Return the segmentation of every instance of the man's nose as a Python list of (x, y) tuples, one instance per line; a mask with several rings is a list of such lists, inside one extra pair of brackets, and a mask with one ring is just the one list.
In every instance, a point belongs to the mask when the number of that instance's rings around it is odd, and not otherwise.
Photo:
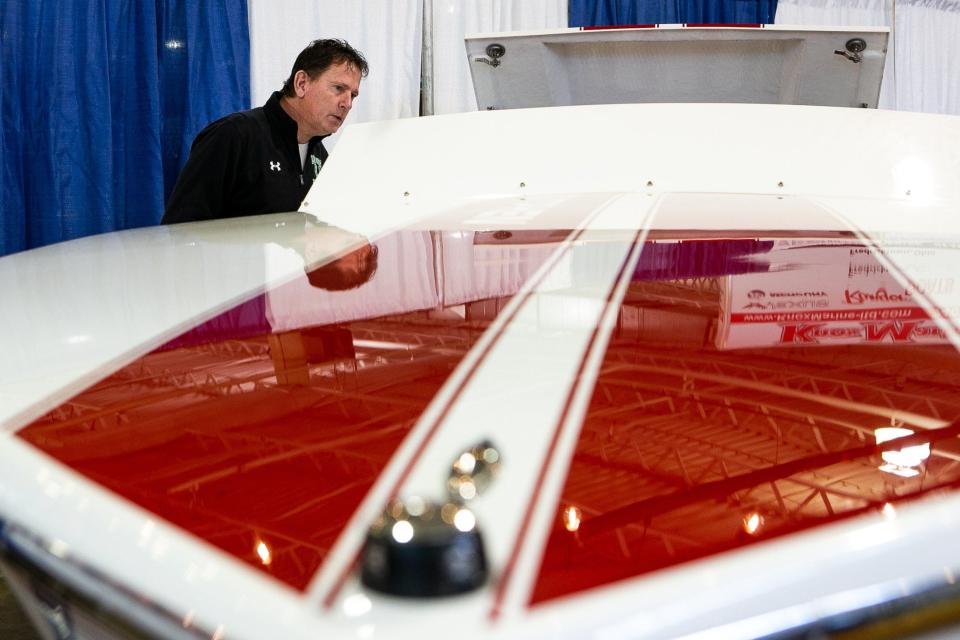
[(353, 95), (348, 94), (341, 100), (340, 107), (348, 112), (352, 107)]

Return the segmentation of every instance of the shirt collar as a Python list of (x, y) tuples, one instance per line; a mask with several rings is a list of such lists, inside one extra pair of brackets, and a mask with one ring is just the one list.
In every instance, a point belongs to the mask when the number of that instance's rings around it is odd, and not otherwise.
[[(282, 92), (275, 91), (264, 105), (264, 111), (271, 124), (281, 131), (284, 137), (291, 136), (296, 144), (297, 124), (286, 112), (281, 105)], [(329, 136), (314, 136), (307, 143), (312, 144)]]

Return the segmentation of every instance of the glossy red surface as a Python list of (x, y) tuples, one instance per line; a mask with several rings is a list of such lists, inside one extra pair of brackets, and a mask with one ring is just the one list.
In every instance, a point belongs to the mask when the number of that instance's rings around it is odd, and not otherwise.
[[(380, 241), (380, 266), (367, 294), (363, 289), (334, 292), (312, 289), (305, 277), (267, 292), (198, 326), (101, 381), (19, 432), (19, 437), (114, 492), (294, 588), (305, 589), (344, 526), (416, 420), (454, 368), (527, 275), (536, 269), (536, 259), (521, 270), (506, 254), (493, 261), (489, 249), (475, 258), (472, 239), (425, 232), (402, 234)], [(459, 281), (441, 293), (456, 306), (441, 305), (434, 271), (434, 242), (458, 241), (463, 260), (457, 265)], [(473, 283), (482, 275), (489, 284), (477, 296)], [(369, 308), (398, 310), (367, 317)], [(511, 281), (498, 280), (499, 274), (510, 271)]]
[[(923, 292), (907, 290), (889, 275), (872, 250), (854, 241), (730, 241), (647, 244), (619, 312), (619, 320), (607, 349), (563, 489), (530, 602), (535, 604), (768, 540), (960, 486), (960, 356), (917, 304)], [(933, 452), (908, 478), (880, 470), (882, 452), (930, 442)], [(911, 428), (916, 434), (894, 445), (877, 446), (873, 430), (892, 424)], [(954, 281), (949, 265), (932, 251), (925, 277), (930, 287)]]

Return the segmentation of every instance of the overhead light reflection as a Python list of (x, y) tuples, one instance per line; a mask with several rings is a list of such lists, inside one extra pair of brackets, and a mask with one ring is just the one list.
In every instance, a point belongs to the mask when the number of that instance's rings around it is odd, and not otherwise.
[(183, 628), (189, 628), (192, 624), (195, 614), (194, 610), (189, 610), (185, 615), (181, 623)]
[(888, 519), (891, 520), (895, 519), (897, 514), (895, 507), (889, 502), (884, 504), (881, 510), (882, 514)]
[(441, 519), (448, 524), (454, 524), (456, 514), (459, 510), (459, 508), (454, 502), (449, 502), (441, 508)]
[(410, 496), (406, 501), (406, 507), (407, 511), (411, 516), (418, 517), (424, 514), (426, 510), (426, 502), (419, 496)]
[(412, 540), (414, 533), (413, 525), (408, 520), (399, 520), (392, 527), (391, 532), (394, 539), (399, 543), (404, 544)]
[(458, 472), (462, 474), (472, 474), (476, 466), (476, 458), (471, 452), (464, 452), (458, 459), (455, 466)]
[[(930, 446), (928, 442), (920, 445), (908, 446), (898, 450), (882, 451), (881, 456), (885, 464), (878, 466), (881, 471), (902, 477), (913, 477), (919, 474), (918, 468), (930, 455)], [(876, 444), (879, 444), (911, 435), (915, 432), (911, 429), (900, 427), (882, 427), (875, 429)]]
[(146, 547), (150, 542), (156, 525), (153, 521), (149, 520), (142, 525), (140, 531), (140, 535), (138, 543), (140, 547)]
[(50, 543), (48, 548), (51, 554), (59, 558), (63, 558), (67, 555), (68, 549), (67, 543), (62, 540), (58, 539), (53, 539)]
[(756, 535), (764, 525), (764, 518), (759, 512), (752, 512), (744, 516), (743, 521), (743, 530), (750, 535)]
[(272, 560), (271, 552), (266, 543), (261, 540), (258, 544), (256, 548), (256, 552), (260, 559), (263, 565), (268, 566), (271, 564)]
[(919, 475), (919, 470), (910, 467), (906, 467), (894, 464), (884, 464), (877, 467), (880, 471), (905, 478), (911, 478)]
[(473, 481), (468, 477), (464, 476), (459, 479), (457, 491), (463, 500), (472, 500), (477, 494), (476, 486)]
[(476, 522), (474, 514), (469, 509), (459, 509), (454, 517), (454, 526), (462, 532), (468, 532), (474, 529)]
[(353, 340), (354, 347), (364, 349), (395, 350), (411, 350), (419, 348), (419, 345), (409, 343), (357, 339)]
[(570, 505), (563, 512), (563, 524), (567, 531), (574, 532), (578, 530), (582, 520), (582, 512), (578, 507)]
[(343, 603), (343, 612), (349, 617), (358, 617), (370, 611), (372, 607), (372, 603), (368, 597), (361, 593), (357, 593), (346, 598)]

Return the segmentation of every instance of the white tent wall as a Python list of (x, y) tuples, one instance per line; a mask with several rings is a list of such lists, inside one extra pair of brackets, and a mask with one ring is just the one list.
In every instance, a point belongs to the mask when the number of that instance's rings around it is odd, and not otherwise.
[(960, 1), (954, 0), (778, 0), (775, 23), (785, 25), (892, 26), (892, 38), (881, 89), (879, 108), (960, 115)]
[(464, 36), (470, 34), (512, 31), (567, 28), (567, 0), (424, 0), (431, 13), (432, 38), (428, 40), (428, 46), (432, 42), (432, 60), (433, 114), (439, 114), (476, 111), (477, 104), (465, 51)]
[[(476, 102), (463, 42), (465, 34), (562, 28), (567, 25), (567, 0), (249, 0), (251, 55), (251, 95), (253, 106), (263, 104), (272, 92), (279, 88), (298, 52), (312, 39), (323, 37), (344, 37), (366, 55), (372, 71), (364, 83), (349, 123), (417, 116), (421, 113), (421, 71), (425, 74), (423, 85), (428, 94), (425, 113), (443, 114), (476, 110)], [(862, 26), (895, 25), (880, 97), (880, 108), (960, 114), (960, 6), (960, 0), (778, 0), (777, 24)], [(327, 146), (335, 145), (336, 135)]]
[(944, 0), (898, 0), (895, 5), (896, 11), (896, 55), (895, 60), (897, 76), (896, 89), (897, 100), (896, 108), (900, 110), (960, 115), (960, 2)]
[[(567, 0), (248, 0), (251, 48), (251, 95), (253, 106), (261, 105), (286, 77), (297, 54), (309, 41), (324, 37), (343, 38), (362, 51), (370, 63), (371, 71), (361, 88), (361, 94), (348, 123), (414, 116), (420, 114), (421, 51), (432, 58), (423, 61), (428, 75), (424, 84), (427, 89), (433, 88), (433, 102), (427, 101), (428, 113), (450, 113), (476, 110), (476, 101), (465, 53), (464, 36), (471, 33), (558, 28), (567, 27)], [(423, 24), (428, 24), (429, 32), (423, 37)]]
[[(251, 99), (254, 106), (262, 105), (287, 77), (297, 55), (310, 41), (321, 38), (343, 38), (363, 53), (370, 66), (370, 74), (361, 84), (360, 95), (347, 122), (353, 123), (418, 116), (420, 107), (420, 81), (423, 10), (423, 0), (248, 0), (251, 53)], [(336, 134), (325, 144), (330, 150), (336, 142)]]

